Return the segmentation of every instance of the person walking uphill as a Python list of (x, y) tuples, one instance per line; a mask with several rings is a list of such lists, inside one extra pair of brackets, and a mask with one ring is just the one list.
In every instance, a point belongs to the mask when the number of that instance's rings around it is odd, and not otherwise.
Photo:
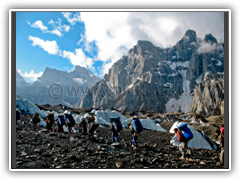
[(65, 113), (66, 123), (68, 127), (69, 133), (69, 135), (72, 131), (72, 127), (75, 125), (75, 121), (73, 117), (71, 111), (68, 115), (68, 113)]
[(86, 118), (83, 117), (83, 119), (82, 117), (79, 123), (79, 132), (82, 131), (82, 134), (85, 135), (87, 134), (87, 127)]
[(137, 146), (137, 141), (139, 134), (143, 129), (143, 128), (140, 121), (137, 116), (135, 116), (129, 121), (128, 125), (130, 130), (132, 134), (133, 139), (132, 140), (132, 147), (135, 149), (137, 149), (138, 145)]
[(178, 140), (180, 144), (179, 146), (179, 150), (182, 154), (183, 155), (179, 158), (182, 160), (186, 158), (186, 153), (188, 141), (187, 140), (178, 128), (174, 128), (174, 132), (177, 134), (178, 138), (177, 140), (171, 143), (172, 144)]
[(46, 122), (45, 120), (47, 126), (46, 127), (48, 130), (53, 131), (52, 124), (56, 123), (54, 121), (54, 114), (52, 112), (48, 112), (48, 114), (46, 118)]
[(220, 157), (220, 165), (224, 165), (224, 134), (220, 132), (222, 131), (218, 130), (216, 132), (217, 137), (218, 136), (220, 144), (219, 147), (220, 150), (221, 148)]
[(36, 129), (37, 129), (37, 125), (40, 121), (39, 113), (37, 111), (33, 116), (32, 122), (33, 124), (33, 128)]
[(66, 122), (64, 114), (59, 114), (61, 115), (58, 115), (57, 125), (58, 129), (57, 127), (57, 132), (64, 132), (63, 127), (64, 124), (65, 126)]
[(119, 142), (118, 134), (119, 136), (119, 134), (117, 133), (123, 129), (120, 119), (120, 117), (112, 117), (114, 118), (110, 118), (110, 131), (112, 132), (111, 136), (112, 140), (112, 142)]

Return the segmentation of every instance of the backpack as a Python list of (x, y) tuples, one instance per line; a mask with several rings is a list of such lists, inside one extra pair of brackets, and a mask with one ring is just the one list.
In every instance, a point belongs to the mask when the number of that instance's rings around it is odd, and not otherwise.
[(135, 132), (140, 133), (143, 129), (143, 127), (139, 119), (137, 118), (136, 118), (132, 120), (131, 123)]
[(185, 139), (189, 141), (190, 140), (193, 138), (193, 134), (189, 128), (186, 126), (189, 124), (186, 123), (184, 123), (180, 125), (179, 124), (178, 128), (181, 132), (185, 138)]
[(88, 123), (94, 122), (95, 118), (94, 116), (87, 116), (86, 118), (88, 121)]
[(53, 114), (49, 114), (47, 117), (49, 125), (50, 124), (54, 124), (55, 123), (54, 119), (54, 115)]
[(66, 118), (67, 118), (69, 122), (68, 125), (70, 126), (74, 126), (75, 122), (74, 117), (73, 119), (72, 115), (68, 114), (66, 114)]
[(36, 124), (40, 122), (40, 117), (36, 114), (34, 114), (33, 119), (33, 123), (37, 123)]
[(113, 124), (116, 130), (117, 132), (118, 130), (118, 132), (122, 130), (123, 128), (122, 124), (120, 120), (120, 117), (116, 116), (118, 117), (112, 117), (111, 119), (113, 120)]
[(89, 133), (92, 133), (98, 128), (99, 124), (95, 123), (94, 124), (93, 122), (89, 124)]
[(65, 118), (66, 117), (62, 116), (57, 117), (59, 118), (59, 124), (64, 125), (66, 124)]

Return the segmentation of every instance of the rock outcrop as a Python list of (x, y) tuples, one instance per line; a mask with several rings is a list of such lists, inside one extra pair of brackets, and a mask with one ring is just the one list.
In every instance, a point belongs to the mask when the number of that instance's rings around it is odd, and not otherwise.
[(210, 72), (205, 75), (204, 80), (197, 85), (196, 86), (194, 90), (194, 94), (193, 103), (191, 110), (191, 112), (194, 112), (203, 116), (218, 115), (224, 114), (224, 75), (220, 74), (217, 74), (213, 75)]

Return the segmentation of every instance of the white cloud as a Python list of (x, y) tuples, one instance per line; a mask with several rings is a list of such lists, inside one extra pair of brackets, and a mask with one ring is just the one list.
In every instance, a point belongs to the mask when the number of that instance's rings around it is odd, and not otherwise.
[(25, 80), (32, 82), (37, 80), (37, 78), (42, 76), (43, 72), (36, 73), (35, 74), (33, 70), (30, 71), (30, 73), (24, 72), (23, 74), (19, 68), (17, 71), (21, 76), (25, 78)]
[(70, 30), (70, 26), (68, 25), (61, 25), (61, 20), (59, 17), (58, 21), (55, 22), (52, 20), (49, 21), (48, 24), (52, 25), (53, 29), (54, 30), (49, 30), (48, 27), (43, 25), (42, 21), (39, 20), (32, 24), (28, 21), (27, 22), (31, 27), (38, 28), (44, 33), (49, 33), (57, 35), (60, 37), (64, 35), (62, 33), (63, 31), (68, 32)]
[(120, 58), (123, 54), (127, 55), (127, 51), (123, 52), (119, 52), (119, 48), (122, 46), (126, 46), (129, 50), (137, 41), (137, 39), (133, 38), (130, 33), (132, 28), (126, 23), (129, 14), (125, 12), (124, 13), (118, 12), (109, 14), (108, 12), (93, 12), (89, 13), (81, 13), (81, 19), (84, 21), (86, 30), (84, 37), (86, 40), (86, 46), (89, 50), (89, 43), (96, 40), (96, 44), (99, 50), (98, 53), (98, 59), (105, 62), (103, 65), (103, 73), (107, 72), (109, 67)]
[(62, 54), (62, 57), (67, 58), (69, 59), (71, 63), (75, 66), (78, 65), (86, 68), (87, 67), (92, 67), (93, 63), (93, 59), (87, 57), (83, 51), (81, 50), (83, 49), (75, 49), (75, 52), (66, 51), (64, 50)]
[(70, 29), (70, 26), (68, 25), (64, 25), (62, 26), (67, 33)]
[(197, 49), (198, 53), (201, 53), (199, 54), (204, 53), (213, 53), (214, 51), (215, 50), (219, 50), (223, 48), (221, 46), (216, 44), (217, 43), (212, 44), (204, 41), (202, 41), (199, 48)]
[(57, 19), (59, 20), (55, 22), (52, 20), (51, 20), (47, 23), (50, 24), (53, 26), (54, 30), (52, 31), (48, 31), (49, 33), (54, 32), (52, 33), (57, 32), (55, 33), (60, 36), (64, 35), (60, 32), (64, 31), (67, 32), (70, 30), (70, 26), (65, 24), (63, 25), (60, 23), (62, 22), (60, 18)]
[(81, 13), (75, 13), (75, 14), (68, 12), (62, 12), (63, 15), (68, 21), (72, 26), (75, 25), (76, 22), (80, 22), (81, 21), (80, 14)]
[(45, 31), (48, 29), (47, 27), (43, 25), (42, 21), (39, 20), (37, 21), (33, 24), (32, 23), (31, 27), (42, 29), (40, 30)]
[[(97, 59), (103, 61), (102, 73), (107, 73), (112, 64), (121, 58), (122, 56), (127, 54), (128, 50), (132, 48), (136, 44), (138, 40), (146, 40), (150, 41), (155, 45), (161, 47), (167, 47), (174, 46), (184, 35), (188, 29), (192, 29), (196, 31), (198, 37), (203, 38), (205, 35), (210, 33), (218, 39), (223, 39), (224, 13), (220, 12), (81, 12), (81, 19), (85, 24), (86, 31), (84, 36), (82, 36), (79, 42), (84, 42), (86, 41), (86, 50), (91, 50), (89, 47), (89, 43), (95, 41), (99, 50)], [(118, 51), (123, 46), (125, 46), (127, 50)], [(71, 14), (67, 13), (64, 16), (69, 18)]]
[(33, 41), (32, 46), (36, 46), (36, 45), (40, 47), (46, 51), (50, 54), (55, 54), (53, 55), (61, 54), (61, 50), (59, 48), (59, 46), (58, 46), (56, 41), (45, 41), (37, 37), (35, 37), (29, 36), (29, 40)]

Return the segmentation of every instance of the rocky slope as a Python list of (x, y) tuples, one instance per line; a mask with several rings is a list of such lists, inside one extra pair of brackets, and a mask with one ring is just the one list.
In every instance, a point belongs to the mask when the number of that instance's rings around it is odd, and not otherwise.
[(224, 57), (223, 44), (217, 42), (217, 40), (210, 34), (206, 35), (204, 40), (198, 39), (194, 30), (188, 30), (183, 37), (175, 46), (168, 48), (162, 48), (154, 46), (151, 42), (145, 41), (138, 41), (136, 46), (129, 50), (128, 55), (124, 56), (115, 63), (104, 77), (104, 78), (90, 88), (79, 102), (74, 105), (74, 107), (81, 108), (92, 107), (105, 109), (113, 107), (119, 110), (132, 111), (142, 110), (146, 111), (150, 110), (163, 113), (166, 112), (190, 112), (193, 99), (193, 92), (195, 85), (202, 81), (206, 72), (211, 72), (214, 74), (224, 72)]
[[(79, 168), (88, 169), (102, 168), (113, 169), (118, 168), (131, 169), (142, 168), (160, 169), (164, 168), (169, 169), (207, 169), (224, 168), (221, 166), (217, 165), (219, 155), (219, 151), (211, 150), (197, 149), (191, 148), (187, 160), (178, 160), (181, 155), (177, 147), (171, 146), (169, 142), (173, 135), (169, 133), (144, 130), (140, 135), (138, 140), (139, 144), (138, 150), (134, 150), (131, 146), (131, 133), (127, 128), (120, 132), (120, 147), (111, 143), (109, 129), (99, 127), (95, 134), (96, 140), (91, 140), (80, 133), (74, 134), (69, 134), (50, 132), (40, 127), (36, 130), (33, 130), (32, 126), (28, 124), (30, 116), (26, 115), (22, 115), (23, 124), (17, 125), (16, 130), (16, 168), (27, 169), (49, 169), (54, 168), (61, 169), (81, 169)], [(162, 126), (169, 131), (169, 129), (173, 122), (164, 121), (161, 125)], [(56, 131), (56, 126), (53, 127)]]
[(217, 74), (213, 75), (210, 72), (205, 75), (204, 80), (197, 85), (196, 86), (194, 92), (193, 104), (192, 107), (191, 112), (194, 112), (203, 116), (218, 115), (224, 114), (224, 75), (221, 74)]
[(49, 104), (53, 105), (60, 104), (70, 106), (78, 102), (86, 91), (89, 88), (98, 81), (101, 79), (94, 75), (88, 70), (84, 67), (76, 66), (74, 70), (68, 73), (68, 72), (52, 69), (47, 67), (44, 72), (42, 76), (38, 78), (39, 79), (29, 86), (24, 88), (23, 90), (18, 92), (18, 86), (17, 89), (18, 94), (24, 98), (29, 100), (36, 104)]

